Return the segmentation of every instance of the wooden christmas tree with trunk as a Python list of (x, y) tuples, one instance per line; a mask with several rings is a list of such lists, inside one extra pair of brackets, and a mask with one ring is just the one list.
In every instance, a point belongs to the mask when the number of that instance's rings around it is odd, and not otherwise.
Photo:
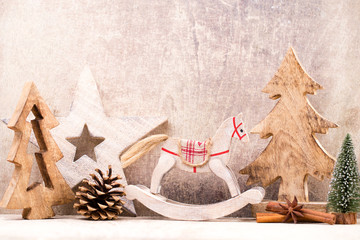
[[(15, 169), (9, 185), (0, 203), (0, 206), (10, 209), (19, 209), (23, 208), (23, 218), (30, 219), (38, 219), (49, 218), (55, 215), (50, 206), (64, 204), (73, 201), (74, 195), (71, 189), (66, 182), (59, 171), (56, 166), (56, 162), (63, 157), (61, 152), (51, 135), (50, 130), (58, 125), (57, 121), (39, 93), (34, 83), (28, 82), (24, 87), (20, 100), (12, 117), (8, 124), (9, 128), (15, 131), (13, 142), (7, 158), (8, 161), (15, 164)], [(37, 140), (40, 150), (34, 154), (37, 162), (44, 184), (37, 182), (29, 185), (29, 181), (34, 160), (34, 155), (26, 153), (32, 129)], [(31, 111), (36, 118), (29, 123), (27, 118)]]
[(261, 138), (273, 137), (265, 150), (261, 153), (255, 161), (240, 171), (240, 173), (250, 175), (247, 184), (249, 185), (260, 181), (264, 187), (273, 183), (281, 177), (281, 180), (278, 197), (278, 201), (285, 201), (285, 198), (292, 199), (296, 196), (300, 202), (309, 202), (307, 183), (308, 174), (322, 181), (324, 177), (330, 177), (335, 161), (320, 144), (314, 133), (326, 134), (329, 128), (336, 128), (337, 125), (325, 119), (315, 110), (307, 99), (306, 94), (316, 94), (316, 90), (322, 89), (322, 86), (313, 80), (304, 70), (300, 64), (292, 48), (290, 48), (275, 75), (262, 91), (268, 93), (270, 98), (274, 100), (279, 99), (277, 103), (268, 116), (252, 129), (250, 133), (259, 134)]

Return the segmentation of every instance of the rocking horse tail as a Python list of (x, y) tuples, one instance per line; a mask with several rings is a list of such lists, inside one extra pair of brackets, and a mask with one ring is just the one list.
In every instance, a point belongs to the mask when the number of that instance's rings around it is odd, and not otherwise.
[(151, 150), (157, 145), (161, 142), (168, 140), (168, 136), (163, 134), (159, 134), (157, 135), (153, 135), (142, 140), (136, 143), (128, 150), (121, 156), (122, 167), (125, 168), (127, 167), (143, 156), (145, 154)]

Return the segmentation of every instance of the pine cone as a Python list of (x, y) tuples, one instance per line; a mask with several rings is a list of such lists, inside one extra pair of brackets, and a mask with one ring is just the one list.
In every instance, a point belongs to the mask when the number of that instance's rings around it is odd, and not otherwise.
[(122, 179), (120, 175), (111, 178), (112, 173), (112, 169), (110, 165), (106, 175), (101, 170), (97, 169), (95, 171), (99, 174), (100, 178), (94, 174), (90, 174), (92, 181), (86, 179), (81, 182), (87, 186), (80, 186), (78, 192), (76, 192), (76, 197), (77, 201), (74, 205), (78, 212), (88, 218), (95, 220), (115, 219), (123, 212), (122, 208), (124, 203), (120, 197), (125, 196), (125, 193), (119, 189), (115, 189), (124, 187), (119, 183), (115, 181)]

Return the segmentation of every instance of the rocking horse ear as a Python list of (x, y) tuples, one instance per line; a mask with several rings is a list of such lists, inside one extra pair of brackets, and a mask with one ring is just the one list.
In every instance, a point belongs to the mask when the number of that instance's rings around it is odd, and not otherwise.
[(242, 112), (238, 114), (237, 117), (243, 118), (241, 117), (243, 117), (243, 113)]

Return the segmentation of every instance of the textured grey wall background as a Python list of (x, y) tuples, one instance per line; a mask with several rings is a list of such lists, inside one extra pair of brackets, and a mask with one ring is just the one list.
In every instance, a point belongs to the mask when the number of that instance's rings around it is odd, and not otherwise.
[[(309, 74), (326, 88), (309, 98), (318, 112), (342, 127), (330, 130), (328, 135), (318, 135), (321, 143), (332, 155), (336, 155), (345, 133), (350, 132), (357, 147), (356, 152), (360, 152), (360, 83), (359, 79), (360, 39), (360, 1), (305, 0), (293, 1), (233, 1), (227, 0), (209, 1), (49, 1), (34, 0), (30, 1), (1, 1), (0, 14), (0, 116), (5, 119), (11, 117), (25, 81), (34, 80), (42, 95), (57, 116), (66, 116), (69, 112), (77, 80), (84, 66), (89, 65), (97, 82), (106, 112), (111, 116), (134, 115), (164, 115), (169, 117), (168, 125), (156, 130), (157, 133), (166, 133), (173, 136), (202, 140), (212, 135), (224, 119), (243, 111), (248, 130), (266, 116), (276, 102), (269, 99), (261, 90), (276, 71), (289, 46), (293, 46), (302, 64)], [(211, 174), (193, 174), (173, 170), (163, 180), (163, 195), (182, 202), (204, 204), (223, 200), (230, 197), (224, 182)], [(260, 140), (258, 135), (251, 135), (251, 143), (244, 145), (233, 143), (231, 167), (237, 174), (241, 187), (245, 189), (246, 176), (239, 176), (238, 171), (248, 163), (254, 160), (267, 144), (269, 140)], [(158, 147), (125, 171), (129, 183), (150, 185), (150, 177), (159, 155)], [(5, 161), (14, 133), (0, 123), (0, 196), (4, 193), (12, 174), (13, 165)], [(310, 178), (310, 200), (326, 200), (328, 181), (321, 183)], [(154, 214), (140, 204), (135, 204), (140, 215)], [(70, 205), (56, 208), (58, 213), (72, 213)], [(276, 197), (277, 191), (273, 187), (268, 189), (267, 198)], [(249, 215), (248, 208), (233, 215), (240, 216)], [(40, 176), (34, 171), (33, 181)], [(0, 212), (19, 212), (0, 209)]]

